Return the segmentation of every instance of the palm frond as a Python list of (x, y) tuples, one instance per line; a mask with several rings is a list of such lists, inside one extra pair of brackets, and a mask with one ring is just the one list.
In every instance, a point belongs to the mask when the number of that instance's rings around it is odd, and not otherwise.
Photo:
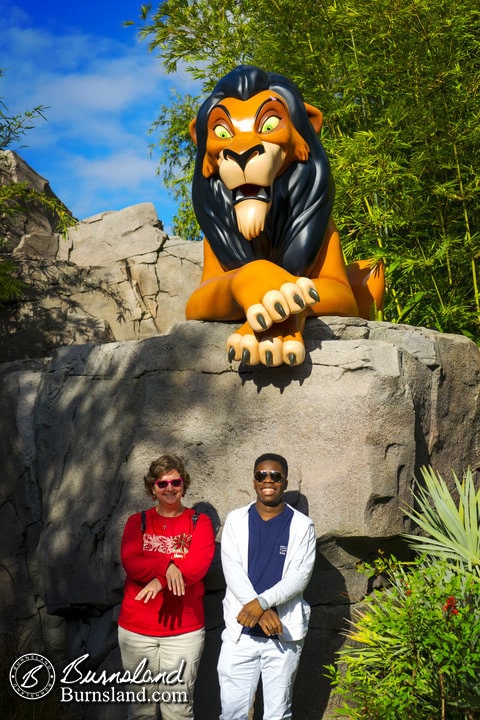
[(404, 535), (418, 550), (433, 557), (446, 559), (461, 565), (466, 571), (480, 575), (480, 489), (476, 493), (473, 475), (470, 467), (465, 473), (461, 482), (453, 472), (454, 483), (458, 497), (458, 505), (454, 500), (449, 488), (443, 478), (430, 467), (421, 469), (424, 485), (415, 491), (415, 498), (419, 509), (408, 507), (405, 512), (426, 535), (426, 537), (409, 534)]

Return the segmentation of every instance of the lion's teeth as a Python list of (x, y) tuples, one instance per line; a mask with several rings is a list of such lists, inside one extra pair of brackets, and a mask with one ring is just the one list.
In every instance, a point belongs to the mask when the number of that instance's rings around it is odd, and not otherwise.
[(257, 186), (249, 184), (250, 185), (243, 185), (237, 188), (233, 192), (233, 204), (237, 203), (247, 199), (254, 199), (265, 202), (270, 202), (270, 188), (266, 187)]

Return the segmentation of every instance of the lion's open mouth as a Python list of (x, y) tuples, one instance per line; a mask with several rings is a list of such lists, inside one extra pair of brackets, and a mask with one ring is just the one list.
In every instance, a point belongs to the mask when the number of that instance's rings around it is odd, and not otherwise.
[(269, 203), (271, 198), (270, 187), (264, 187), (252, 184), (244, 184), (233, 190), (233, 195), (232, 197), (233, 205), (245, 200), (257, 200), (263, 202)]

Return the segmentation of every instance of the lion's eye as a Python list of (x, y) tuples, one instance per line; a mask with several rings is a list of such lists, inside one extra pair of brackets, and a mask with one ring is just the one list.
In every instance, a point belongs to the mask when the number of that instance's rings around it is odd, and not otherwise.
[(272, 115), (266, 119), (263, 123), (261, 127), (261, 133), (267, 133), (277, 128), (280, 122), (280, 118), (276, 116)]
[(228, 139), (232, 138), (232, 135), (228, 129), (223, 125), (218, 124), (214, 128), (214, 132), (217, 137), (221, 139)]

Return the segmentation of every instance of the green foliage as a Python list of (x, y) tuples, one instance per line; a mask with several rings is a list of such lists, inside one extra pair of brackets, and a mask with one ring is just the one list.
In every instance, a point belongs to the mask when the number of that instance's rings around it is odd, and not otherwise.
[(348, 643), (339, 653), (339, 668), (332, 666), (326, 669), (334, 684), (334, 693), (344, 700), (337, 713), (352, 720), (461, 720), (480, 716), (471, 714), (480, 710), (480, 684), (477, 679), (480, 662), (480, 639), (478, 633), (480, 621), (480, 590), (473, 578), (457, 573), (445, 561), (418, 560), (408, 567), (392, 558), (364, 568), (373, 574), (382, 573), (390, 584), (388, 589), (375, 591), (366, 601), (348, 636)]
[(350, 27), (341, 17), (336, 20), (345, 41), (346, 73), (341, 82), (338, 122), (332, 129), (332, 142), (326, 145), (336, 171), (339, 229), (350, 239), (346, 249), (347, 258), (352, 259), (360, 246), (377, 254), (380, 246), (384, 254), (390, 291), (386, 311), (388, 319), (426, 325), (445, 331), (464, 332), (477, 338), (480, 309), (478, 287), (478, 179), (473, 158), (478, 155), (478, 87), (480, 66), (478, 55), (480, 16), (478, 10), (464, 3), (425, 2), (421, 0), (376, 3), (374, 13), (370, 3), (356, 1), (342, 5), (349, 8)]
[[(384, 319), (423, 325), (450, 332), (461, 332), (478, 340), (480, 316), (479, 263), (480, 248), (478, 167), (480, 148), (480, 9), (466, 0), (453, 3), (438, 0), (326, 0), (314, 5), (288, 0), (167, 0), (156, 7), (143, 6), (138, 31), (159, 55), (168, 73), (183, 67), (200, 83), (203, 98), (219, 77), (240, 63), (251, 63), (285, 74), (298, 84), (307, 101), (322, 109), (324, 116), (323, 143), (330, 158), (338, 192), (334, 212), (344, 244), (346, 259), (381, 258), (385, 261), (388, 289)], [(178, 176), (178, 184), (188, 183), (188, 172)], [(169, 132), (167, 125), (157, 126), (157, 130)], [(181, 191), (184, 202), (189, 193)]]
[[(8, 115), (8, 109), (0, 97), (0, 151), (21, 140), (26, 132), (34, 127), (35, 121), (40, 118), (45, 119), (44, 112), (45, 106), (38, 106), (32, 110), (25, 111), (24, 113), (17, 115)], [(4, 75), (0, 69), (0, 78)]]
[[(75, 224), (75, 220), (65, 206), (57, 199), (35, 190), (26, 183), (7, 183), (0, 186), (0, 306), (6, 302), (17, 300), (22, 296), (26, 286), (24, 281), (20, 279), (18, 269), (14, 261), (2, 251), (6, 244), (6, 236), (10, 222), (15, 223), (16, 218), (28, 215), (32, 208), (38, 207), (55, 219), (57, 226), (57, 232), (65, 234), (68, 228)], [(0, 174), (3, 159), (0, 155)]]
[(20, 297), (25, 286), (24, 282), (17, 276), (17, 267), (13, 261), (7, 258), (0, 257), (0, 307), (4, 301), (5, 302), (11, 301), (19, 298)]
[(0, 186), (0, 216), (5, 221), (28, 213), (30, 207), (37, 207), (56, 219), (56, 231), (63, 234), (76, 222), (69, 211), (59, 200), (44, 193), (41, 193), (32, 188), (28, 183), (8, 183)]
[(333, 685), (333, 694), (341, 698), (342, 704), (336, 713), (351, 720), (471, 720), (480, 718), (480, 684), (478, 674), (480, 663), (480, 583), (477, 559), (480, 512), (480, 493), (475, 493), (472, 473), (467, 471), (461, 484), (454, 475), (458, 502), (456, 506), (445, 482), (431, 470), (423, 470), (424, 486), (416, 493), (416, 508), (410, 514), (428, 536), (408, 536), (414, 548), (425, 553), (408, 564), (381, 556), (373, 565), (365, 565), (361, 570), (371, 576), (383, 577), (386, 587), (368, 596), (347, 634), (347, 643), (339, 653), (339, 663), (326, 668)]
[(158, 139), (150, 145), (151, 152), (159, 151), (161, 159), (160, 171), (165, 185), (172, 193), (179, 205), (177, 213), (173, 220), (173, 231), (182, 237), (194, 240), (201, 240), (200, 230), (190, 202), (190, 189), (192, 181), (195, 156), (195, 147), (191, 140), (189, 129), (189, 123), (196, 113), (195, 108), (199, 99), (186, 95), (182, 97), (172, 92), (170, 105), (162, 107), (159, 117), (152, 125), (150, 133)]
[(140, 37), (149, 39), (149, 48), (160, 52), (165, 67), (168, 72), (175, 72), (180, 63), (184, 63), (188, 72), (196, 79), (205, 81), (206, 87), (211, 89), (227, 68), (235, 67), (239, 62), (247, 62), (250, 55), (247, 50), (256, 31), (252, 24), (254, 17), (254, 4), (248, 0), (206, 1), (166, 0), (159, 3), (157, 10), (153, 11), (151, 5), (142, 5)]
[(461, 482), (453, 472), (456, 493), (458, 497), (458, 505), (456, 505), (445, 481), (430, 468), (422, 468), (423, 484), (419, 484), (416, 493), (418, 508), (411, 508), (405, 512), (426, 534), (425, 536), (406, 535), (418, 550), (440, 560), (444, 560), (469, 574), (474, 574), (480, 581), (480, 489), (476, 492), (472, 470), (468, 468)]

